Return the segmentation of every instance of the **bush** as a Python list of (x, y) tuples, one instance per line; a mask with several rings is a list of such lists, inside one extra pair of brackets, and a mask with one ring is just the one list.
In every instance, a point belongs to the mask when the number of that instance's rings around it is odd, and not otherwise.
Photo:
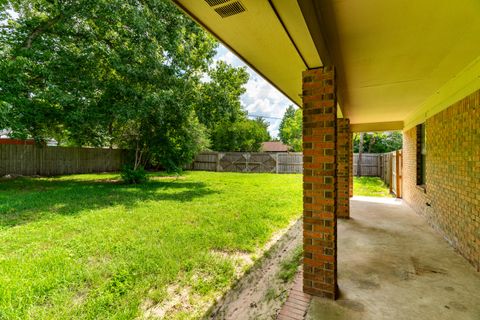
[(147, 173), (142, 166), (140, 166), (136, 169), (129, 165), (125, 165), (127, 166), (124, 166), (121, 173), (121, 177), (124, 183), (129, 184), (140, 184), (145, 182), (148, 180)]

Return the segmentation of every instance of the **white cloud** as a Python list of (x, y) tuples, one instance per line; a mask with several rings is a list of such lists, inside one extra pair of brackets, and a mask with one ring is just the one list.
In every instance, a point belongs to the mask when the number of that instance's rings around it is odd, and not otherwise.
[(246, 67), (250, 77), (248, 82), (246, 85), (246, 93), (241, 98), (242, 104), (249, 114), (271, 117), (265, 119), (270, 123), (269, 130), (270, 134), (274, 137), (278, 136), (278, 130), (281, 120), (286, 109), (290, 105), (295, 105), (289, 99), (244, 63), (224, 46), (220, 45), (214, 58), (214, 60), (222, 60), (236, 67)]

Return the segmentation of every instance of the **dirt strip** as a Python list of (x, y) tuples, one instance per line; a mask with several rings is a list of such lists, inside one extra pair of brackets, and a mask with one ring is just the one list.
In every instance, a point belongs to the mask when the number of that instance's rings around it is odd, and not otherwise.
[(238, 282), (216, 305), (209, 314), (208, 319), (233, 319), (237, 320), (258, 319), (275, 319), (287, 297), (289, 291), (294, 282), (285, 283), (278, 275), (281, 269), (282, 262), (292, 256), (294, 249), (300, 246), (302, 238), (301, 233), (302, 222), (299, 220), (292, 225), (264, 255), (261, 259), (259, 259), (247, 274), (242, 277)]

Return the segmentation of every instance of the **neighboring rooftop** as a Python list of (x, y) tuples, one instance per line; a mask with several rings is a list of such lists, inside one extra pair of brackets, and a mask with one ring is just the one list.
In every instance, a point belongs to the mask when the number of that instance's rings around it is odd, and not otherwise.
[(268, 142), (263, 142), (262, 144), (261, 151), (266, 152), (285, 152), (289, 151), (290, 147), (287, 145), (286, 145), (279, 141), (270, 141)]

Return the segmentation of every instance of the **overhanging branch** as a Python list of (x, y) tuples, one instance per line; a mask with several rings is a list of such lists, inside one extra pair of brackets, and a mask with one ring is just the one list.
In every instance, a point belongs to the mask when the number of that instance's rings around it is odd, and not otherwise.
[(45, 21), (32, 30), (32, 31), (27, 38), (23, 43), (22, 47), (25, 48), (29, 49), (31, 48), (33, 43), (37, 38), (43, 34), (54, 25), (63, 19), (64, 17), (63, 13), (60, 13), (60, 14), (56, 16), (51, 19)]

